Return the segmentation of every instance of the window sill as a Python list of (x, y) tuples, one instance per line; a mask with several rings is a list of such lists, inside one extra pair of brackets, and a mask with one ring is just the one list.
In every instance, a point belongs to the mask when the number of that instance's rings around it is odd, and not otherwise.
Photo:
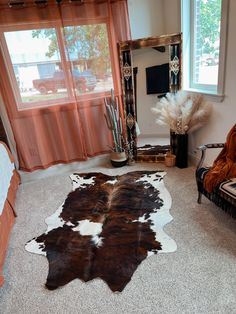
[[(86, 93), (78, 95), (75, 95), (74, 97), (56, 98), (54, 99), (31, 102), (28, 103), (20, 102), (17, 105), (17, 111), (19, 112), (29, 110), (42, 110), (58, 106), (69, 106), (70, 104), (74, 104), (78, 101), (80, 101), (80, 108), (87, 106), (87, 102), (92, 101), (90, 100), (95, 100), (94, 104), (95, 103), (99, 103), (100, 105), (100, 102), (96, 102), (96, 100), (102, 99), (105, 97), (109, 97), (110, 95), (110, 91), (106, 90), (105, 90), (98, 92), (94, 92), (86, 94)], [(93, 106), (90, 102), (88, 106)]]
[(204, 95), (204, 97), (208, 100), (216, 102), (223, 102), (225, 95), (223, 94), (216, 94), (209, 91), (202, 90), (198, 89), (187, 88), (183, 89), (188, 92), (191, 92), (193, 94), (199, 94)]

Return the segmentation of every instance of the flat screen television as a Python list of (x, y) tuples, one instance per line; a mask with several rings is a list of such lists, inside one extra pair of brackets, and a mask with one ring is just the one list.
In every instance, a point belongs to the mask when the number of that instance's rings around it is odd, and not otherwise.
[(164, 94), (168, 92), (169, 92), (169, 62), (164, 64), (150, 67), (146, 68), (146, 88), (147, 94)]

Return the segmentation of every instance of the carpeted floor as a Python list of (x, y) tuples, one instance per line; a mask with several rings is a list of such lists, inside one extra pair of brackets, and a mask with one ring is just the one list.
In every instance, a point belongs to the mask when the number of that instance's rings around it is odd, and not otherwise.
[(138, 267), (131, 280), (122, 293), (113, 293), (103, 281), (99, 279), (86, 283), (76, 280), (55, 291), (48, 291), (44, 287), (48, 269), (47, 261), (45, 257), (27, 252), (24, 248), (25, 243), (33, 237), (39, 235), (46, 230), (44, 219), (54, 212), (61, 205), (71, 188), (69, 173), (22, 184), (17, 195), (17, 210), (18, 216), (12, 234), (4, 269), (5, 279), (4, 287), (0, 291), (0, 314), (37, 313), (60, 313), (103, 314), (123, 313), (127, 314), (188, 313), (236, 313), (236, 220), (234, 220), (203, 197), (203, 205), (198, 205), (196, 201), (197, 197), (196, 187), (194, 179), (194, 168), (181, 169), (175, 168), (166, 168), (161, 164), (141, 164), (115, 169), (108, 164), (103, 167), (84, 169), (80, 172), (93, 171), (101, 171), (107, 174), (116, 174), (145, 169), (149, 170), (166, 169), (165, 184), (172, 197), (172, 207), (170, 212), (173, 217), (173, 221), (165, 227), (167, 234), (177, 242), (177, 252), (155, 255), (147, 259)]

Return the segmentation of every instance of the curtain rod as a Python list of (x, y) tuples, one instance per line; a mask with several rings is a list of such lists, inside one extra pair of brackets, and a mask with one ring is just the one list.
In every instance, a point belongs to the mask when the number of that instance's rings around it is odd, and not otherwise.
[(30, 6), (35, 5), (40, 7), (41, 5), (43, 7), (48, 5), (49, 4), (59, 4), (57, 5), (64, 4), (73, 3), (77, 5), (80, 5), (88, 3), (100, 4), (105, 3), (112, 3), (125, 1), (127, 0), (28, 0), (24, 1), (20, 0), (11, 0), (13, 1), (6, 2), (5, 5), (4, 4), (0, 4), (0, 7), (4, 6), (8, 5), (7, 6), (14, 9), (15, 8), (22, 8)]
[[(31, 2), (27, 1), (10, 1), (8, 4), (9, 7), (12, 8), (24, 7), (31, 4), (39, 5), (46, 5), (50, 2), (50, 3), (55, 2), (57, 4), (59, 4), (65, 1), (61, 0), (49, 1), (47, 0), (36, 0)], [(65, 2), (74, 2), (79, 4), (83, 4), (84, 2), (84, 0), (70, 0)]]

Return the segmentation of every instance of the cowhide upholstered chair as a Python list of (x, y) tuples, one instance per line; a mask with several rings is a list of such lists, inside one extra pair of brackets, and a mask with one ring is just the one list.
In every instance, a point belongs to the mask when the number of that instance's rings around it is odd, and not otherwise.
[(226, 180), (222, 182), (210, 193), (204, 188), (203, 181), (206, 174), (209, 171), (210, 167), (204, 167), (203, 165), (206, 154), (207, 149), (220, 148), (224, 147), (224, 143), (217, 143), (213, 144), (200, 145), (197, 149), (201, 151), (201, 157), (196, 170), (196, 179), (198, 191), (198, 203), (201, 204), (202, 194), (217, 205), (217, 206), (221, 208), (226, 212), (230, 214), (234, 218), (236, 218), (236, 177), (230, 180)]

